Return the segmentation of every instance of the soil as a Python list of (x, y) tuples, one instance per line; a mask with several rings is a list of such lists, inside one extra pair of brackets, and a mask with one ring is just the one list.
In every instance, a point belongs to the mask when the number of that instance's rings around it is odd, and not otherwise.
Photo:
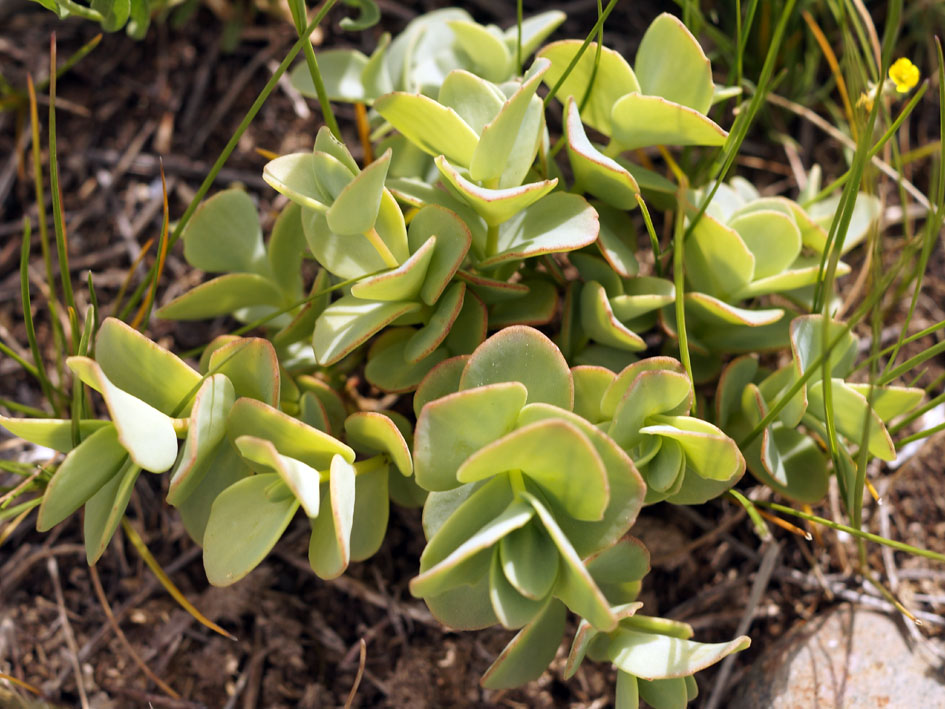
[[(454, 633), (441, 628), (407, 589), (424, 543), (417, 512), (394, 507), (387, 539), (378, 554), (333, 583), (317, 580), (305, 563), (306, 525), (298, 519), (268, 559), (245, 580), (227, 589), (208, 586), (197, 549), (163, 498), (166, 479), (146, 475), (137, 485), (128, 516), (158, 561), (191, 603), (237, 638), (229, 640), (200, 625), (166, 593), (120, 530), (96, 569), (109, 605), (128, 642), (150, 671), (182, 698), (173, 699), (142, 673), (109, 622), (86, 564), (78, 515), (43, 536), (25, 522), (0, 544), (0, 671), (37, 687), (54, 706), (80, 706), (82, 687), (90, 707), (325, 707), (345, 705), (368, 707), (611, 707), (614, 672), (586, 663), (571, 682), (561, 679), (566, 644), (544, 677), (517, 691), (489, 692), (477, 680), (511, 635), (506, 632)], [(157, 22), (141, 43), (119, 34), (104, 37), (100, 46), (59, 80), (57, 120), (62, 192), (69, 236), (70, 262), (80, 312), (90, 300), (85, 274), (93, 272), (96, 295), (106, 314), (145, 243), (161, 231), (160, 160), (167, 176), (171, 215), (181, 215), (202, 178), (295, 37), (288, 24), (258, 15), (229, 49), (225, 22), (203, 7), (181, 28)], [(855, 547), (846, 536), (819, 529), (812, 542), (776, 527), (774, 543), (762, 543), (739, 506), (719, 500), (692, 510), (659, 505), (646, 509), (634, 530), (653, 551), (653, 566), (642, 595), (647, 612), (690, 622), (702, 641), (727, 641), (747, 622), (753, 647), (737, 656), (726, 678), (715, 668), (697, 674), (702, 704), (720, 680), (721, 703), (759, 652), (789, 628), (837, 602), (861, 595), (873, 606), (887, 603), (854, 572)], [(884, 505), (867, 504), (866, 529), (945, 554), (945, 442), (939, 435), (897, 471), (874, 470)], [(19, 253), (23, 214), (37, 218), (22, 105), (0, 113), (0, 330), (3, 342), (27, 343), (19, 307)], [(270, 222), (279, 204), (260, 176), (265, 159), (256, 148), (282, 153), (309, 148), (320, 119), (317, 106), (281, 89), (274, 93), (243, 138), (214, 187), (245, 184)], [(59, 21), (35, 4), (0, 22), (0, 74), (16, 88), (49, 73), (49, 35), (55, 30), (60, 64), (97, 33), (90, 22)], [(919, 637), (944, 634), (945, 572), (939, 563), (870, 546), (869, 565), (924, 622)], [(658, 8), (633, 3), (616, 9), (604, 41), (629, 55)], [(178, 351), (202, 344), (231, 325), (223, 320), (192, 325), (153, 320), (148, 334)], [(940, 243), (931, 262), (913, 329), (944, 320), (945, 261)], [(783, 149), (761, 133), (747, 144), (757, 161), (744, 168), (757, 179), (759, 164), (775, 165), (772, 189), (794, 190)], [(41, 392), (12, 359), (1, 357), (0, 398), (41, 407)], [(837, 147), (788, 114), (776, 126), (799, 135), (801, 159), (837, 160)], [(202, 278), (185, 264), (179, 247), (170, 253), (158, 300), (163, 303)], [(597, 15), (593, 1), (558, 2), (569, 14), (560, 36), (583, 36)], [(413, 15), (440, 3), (385, 1), (383, 29), (395, 32)], [(335, 12), (321, 40), (325, 45), (354, 44), (369, 52), (380, 29), (356, 35), (339, 31)], [(515, 4), (481, 0), (470, 5), (478, 20), (510, 24)], [(932, 101), (912, 121), (914, 146), (935, 140), (937, 108)], [(778, 544), (779, 559), (757, 605), (748, 599), (769, 544)], [(55, 347), (46, 308), (37, 311), (37, 337), (50, 359)], [(26, 706), (27, 693), (0, 682), (0, 707)], [(3, 438), (0, 456), (26, 459), (36, 451)], [(35, 230), (31, 264), (40, 283), (43, 266)], [(926, 386), (945, 368), (939, 357), (918, 382)], [(740, 485), (748, 495), (765, 493), (747, 476)], [(907, 355), (936, 342), (938, 335), (912, 344)], [(339, 105), (338, 119), (351, 125), (353, 111)], [(906, 306), (896, 306), (888, 322), (900, 322)], [(836, 518), (828, 502), (814, 513)], [(357, 682), (363, 640), (364, 676)], [(134, 272), (134, 285), (145, 275), (140, 265)], [(826, 177), (840, 174), (827, 162)]]

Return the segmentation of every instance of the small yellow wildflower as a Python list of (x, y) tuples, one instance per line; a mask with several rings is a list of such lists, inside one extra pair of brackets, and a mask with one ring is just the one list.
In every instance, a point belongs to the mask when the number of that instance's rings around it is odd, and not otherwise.
[(894, 82), (897, 93), (906, 93), (917, 85), (920, 77), (919, 69), (907, 58), (902, 57), (896, 60), (889, 69), (889, 78)]

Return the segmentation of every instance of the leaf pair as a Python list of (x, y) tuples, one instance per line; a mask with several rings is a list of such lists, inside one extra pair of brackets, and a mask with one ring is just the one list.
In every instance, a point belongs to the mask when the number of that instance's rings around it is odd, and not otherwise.
[(386, 153), (361, 171), (347, 149), (324, 125), (318, 132), (312, 153), (296, 153), (279, 157), (269, 162), (264, 168), (263, 177), (275, 189), (300, 206), (303, 232), (308, 246), (318, 262), (330, 272), (342, 278), (357, 278), (383, 270), (395, 268), (404, 263), (410, 255), (404, 218), (394, 198), (384, 185), (392, 155)]
[(555, 187), (556, 179), (522, 184), (536, 157), (545, 128), (543, 103), (535, 93), (549, 64), (548, 60), (537, 60), (525, 75), (521, 83), (513, 82), (499, 86), (468, 72), (458, 70), (448, 73), (439, 89), (437, 101), (422, 94), (395, 92), (380, 97), (374, 104), (377, 112), (415, 146), (436, 158), (435, 162), (444, 180), (459, 198), (467, 203), (491, 226), (497, 226), (546, 195)]
[[(633, 69), (618, 52), (591, 43), (556, 91), (562, 102), (571, 97), (578, 102), (583, 122), (611, 139), (608, 154), (654, 145), (695, 145), (718, 146), (724, 143), (727, 133), (705, 116), (717, 95), (709, 62), (698, 42), (676, 17), (664, 13), (653, 21), (641, 41)], [(610, 173), (608, 181), (618, 193), (629, 195), (636, 191), (631, 180), (582, 136), (583, 131), (569, 114), (568, 125), (572, 156), (588, 170), (594, 170), (592, 163), (596, 163)], [(567, 40), (547, 45), (537, 56), (551, 60), (551, 67), (543, 79), (550, 86), (555, 88), (581, 49), (581, 41)], [(595, 170), (602, 178), (607, 173)]]
[(512, 326), (485, 341), (469, 356), (446, 360), (427, 374), (416, 395), (415, 406), (421, 406), (413, 445), (417, 483), (431, 491), (424, 508), (424, 526), (429, 542), (421, 561), (421, 573), (410, 586), (448, 626), (483, 627), (498, 621), (530, 635), (533, 623), (557, 625), (560, 602), (603, 628), (615, 623), (605, 596), (582, 564), (583, 558), (615, 543), (629, 529), (642, 503), (643, 485), (630, 459), (601, 431), (573, 412), (575, 382), (560, 352), (547, 338), (531, 328)]
[(118, 320), (109, 317), (103, 323), (95, 339), (96, 360), (74, 356), (67, 361), (79, 379), (102, 393), (112, 421), (83, 420), (74, 428), (70, 420), (38, 419), (1, 419), (4, 426), (16, 435), (67, 453), (47, 486), (39, 512), (37, 528), (44, 531), (61, 522), (82, 506), (86, 506), (85, 535), (88, 560), (92, 563), (100, 557), (124, 513), (135, 481), (142, 468), (161, 473), (173, 465), (177, 454), (176, 417), (188, 414), (201, 377), (177, 357)]
[[(183, 231), (184, 255), (190, 265), (207, 272), (224, 274), (199, 285), (174, 299), (157, 311), (159, 317), (183, 320), (202, 319), (231, 314), (246, 323), (297, 303), (303, 298), (301, 266), (305, 243), (300, 217), (301, 209), (293, 203), (284, 208), (275, 224), (267, 247), (263, 244), (262, 233), (256, 208), (252, 200), (242, 189), (229, 189), (218, 193), (201, 204)], [(291, 315), (282, 315), (270, 322), (270, 326), (280, 327), (289, 323)]]
[[(794, 318), (790, 328), (793, 363), (771, 373), (761, 370), (754, 358), (741, 357), (729, 364), (720, 378), (716, 399), (716, 414), (718, 423), (737, 437), (747, 435), (768, 412), (770, 407), (783, 399), (806, 372), (811, 375), (781, 410), (778, 416), (745, 451), (749, 468), (755, 476), (785, 496), (803, 502), (818, 502), (826, 492), (829, 471), (827, 458), (810, 434), (797, 430), (802, 423), (814, 434), (825, 440), (827, 416), (826, 391), (828, 387), (831, 400), (830, 414), (837, 433), (845, 440), (860, 447), (866, 445), (871, 455), (887, 460), (895, 459), (895, 448), (884, 424), (912, 409), (923, 399), (924, 391), (918, 388), (847, 383), (844, 379), (851, 373), (858, 349), (856, 339), (837, 321), (825, 322), (820, 314)], [(817, 361), (835, 339), (836, 344), (827, 356), (828, 381), (823, 379), (821, 366)], [(843, 446), (838, 454), (852, 465), (848, 451)], [(846, 490), (852, 481), (842, 480)]]
[(745, 469), (745, 462), (735, 442), (714, 425), (690, 415), (694, 396), (692, 386), (681, 364), (676, 360), (666, 357), (653, 357), (634, 363), (616, 375), (601, 367), (579, 367), (574, 369), (575, 383), (583, 393), (576, 411), (605, 431), (632, 458), (647, 484), (646, 503), (664, 500), (678, 504), (697, 504), (716, 497), (737, 482)]
[(567, 661), (565, 677), (572, 677), (586, 656), (596, 661), (609, 661), (617, 668), (616, 707), (637, 707), (641, 697), (650, 706), (660, 709), (683, 709), (699, 692), (692, 674), (718, 662), (730, 654), (746, 649), (750, 644), (749, 637), (741, 636), (726, 643), (701, 643), (690, 640), (694, 632), (688, 624), (661, 618), (636, 615), (638, 604), (627, 604), (616, 609), (620, 620), (617, 628), (604, 634), (584, 621), (578, 627)]

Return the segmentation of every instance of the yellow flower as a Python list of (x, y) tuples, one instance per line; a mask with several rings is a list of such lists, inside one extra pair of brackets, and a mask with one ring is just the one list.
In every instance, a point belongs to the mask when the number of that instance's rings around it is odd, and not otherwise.
[(892, 65), (889, 70), (889, 78), (894, 82), (897, 93), (906, 93), (917, 85), (920, 77), (919, 69), (907, 58), (898, 58)]

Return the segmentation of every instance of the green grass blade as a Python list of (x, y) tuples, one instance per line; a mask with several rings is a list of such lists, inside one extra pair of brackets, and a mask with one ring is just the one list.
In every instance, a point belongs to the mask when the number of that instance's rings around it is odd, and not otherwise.
[(576, 54), (566, 68), (562, 75), (545, 97), (544, 102), (545, 108), (549, 104), (572, 71), (580, 60), (595, 35), (599, 32), (607, 18), (617, 4), (618, 0), (609, 0), (607, 5), (590, 31)]
[[(304, 57), (315, 88), (318, 101), (326, 124), (337, 139), (344, 141), (330, 102), (311, 42), (305, 42), (303, 48)], [(301, 37), (305, 31), (306, 23), (306, 8), (303, 0), (289, 0), (289, 5), (296, 29)]]
[(29, 219), (24, 216), (24, 229), (21, 247), (20, 272), (21, 298), (25, 328), (30, 349), (36, 366), (37, 378), (44, 396), (52, 407), (56, 417), (60, 416), (58, 403), (54, 395), (53, 388), (45, 370), (44, 362), (37, 341), (31, 308), (29, 276), (28, 270), (31, 240), (31, 228)]
[[(52, 200), (54, 225), (61, 281), (66, 308), (75, 311), (75, 302), (69, 268), (67, 240), (60, 187), (57, 152), (55, 102), (56, 96), (56, 71), (51, 71), (49, 87), (49, 109), (48, 130), (50, 173), (50, 181)], [(50, 45), (50, 67), (56, 67), (56, 37), (53, 33)], [(73, 353), (77, 352), (79, 334), (73, 318), (72, 341)]]
[(753, 503), (760, 506), (822, 525), (835, 530), (845, 532), (859, 539), (870, 541), (904, 552), (938, 561), (945, 561), (945, 554), (924, 549), (893, 540), (839, 523), (780, 504), (760, 500)]
[(706, 209), (720, 186), (724, 177), (732, 167), (749, 129), (760, 109), (769, 90), (774, 68), (790, 14), (795, 4), (795, 0), (787, 0), (783, 8), (770, 44), (755, 91), (747, 108), (738, 115), (716, 163), (715, 175), (712, 187), (704, 197), (696, 213), (691, 219), (684, 238), (688, 237)]

